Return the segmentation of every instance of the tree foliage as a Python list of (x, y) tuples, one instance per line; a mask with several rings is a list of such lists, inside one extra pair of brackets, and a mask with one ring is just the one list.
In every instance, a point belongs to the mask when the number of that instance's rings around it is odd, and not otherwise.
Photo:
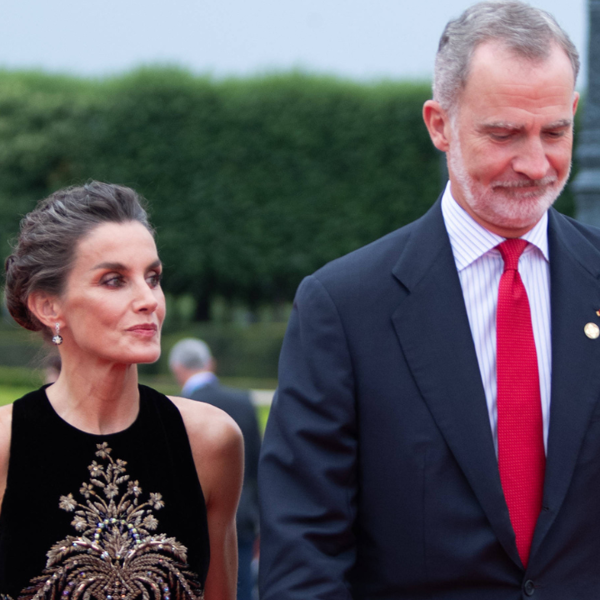
[(430, 142), (421, 119), (422, 102), (430, 95), (429, 85), (410, 83), (363, 84), (297, 73), (236, 80), (217, 81), (175, 69), (143, 69), (115, 79), (89, 80), (34, 73), (0, 72), (0, 243), (7, 254), (7, 241), (16, 234), (19, 216), (32, 208), (36, 201), (59, 187), (95, 179), (130, 185), (148, 198), (162, 258), (166, 268), (165, 289), (174, 294), (192, 294), (202, 308), (216, 295), (253, 303), (291, 299), (300, 279), (330, 260), (367, 243), (423, 214), (440, 193), (440, 158)]

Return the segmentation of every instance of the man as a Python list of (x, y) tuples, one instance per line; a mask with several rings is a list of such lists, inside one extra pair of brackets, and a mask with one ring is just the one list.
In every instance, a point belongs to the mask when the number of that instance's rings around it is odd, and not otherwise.
[(174, 345), (169, 356), (169, 363), (171, 370), (182, 389), (182, 396), (211, 404), (223, 410), (236, 421), (244, 436), (245, 466), (243, 486), (236, 518), (238, 545), (238, 589), (237, 600), (251, 600), (254, 585), (251, 567), (253, 548), (258, 531), (257, 471), (261, 440), (255, 410), (248, 392), (221, 386), (215, 372), (216, 363), (207, 344), (199, 339), (188, 338), (180, 341)]
[(351, 599), (507, 600), (533, 596), (549, 600), (600, 598), (600, 316), (600, 231), (579, 224), (549, 208), (569, 178), (577, 94), (574, 89), (579, 63), (575, 48), (550, 15), (518, 1), (476, 4), (445, 28), (436, 60), (433, 100), (426, 101), (422, 114), (434, 145), (447, 154), (450, 183), (438, 201), (423, 218), (317, 271), (300, 285), (282, 351), (279, 386), (267, 427), (259, 473), (261, 496), (261, 600)]

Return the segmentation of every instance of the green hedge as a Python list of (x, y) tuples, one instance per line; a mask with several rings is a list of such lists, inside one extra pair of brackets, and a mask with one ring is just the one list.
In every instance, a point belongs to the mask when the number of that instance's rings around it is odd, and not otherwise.
[[(7, 240), (16, 234), (19, 216), (33, 207), (36, 200), (60, 187), (93, 178), (133, 186), (150, 200), (161, 255), (166, 266), (165, 289), (176, 296), (187, 294), (195, 299), (197, 317), (206, 318), (216, 296), (242, 301), (253, 307), (266, 302), (290, 302), (301, 278), (330, 260), (360, 246), (420, 216), (440, 194), (440, 155), (434, 150), (421, 119), (421, 106), (431, 93), (427, 84), (395, 82), (360, 84), (332, 78), (295, 73), (238, 80), (217, 81), (176, 69), (144, 69), (116, 78), (89, 80), (37, 73), (0, 72), (0, 247), (4, 256), (8, 251)], [(574, 210), (569, 192), (560, 199), (558, 207), (569, 214)]]
[(186, 337), (197, 337), (206, 341), (217, 361), (217, 369), (219, 374), (227, 378), (250, 378), (272, 380), (277, 378), (278, 359), (286, 326), (286, 323), (259, 323), (245, 326), (232, 324), (199, 323), (192, 325), (183, 332), (163, 335), (162, 344), (162, 356), (156, 364), (139, 366), (141, 374), (168, 374), (168, 356), (171, 349), (176, 342)]
[[(43, 372), (38, 369), (32, 369), (25, 367), (14, 367), (0, 366), (0, 386), (5, 387), (11, 387), (12, 389), (27, 390), (37, 389), (44, 381)], [(19, 397), (14, 395), (13, 400)], [(23, 391), (21, 395), (27, 392)]]
[(301, 278), (327, 261), (364, 244), (422, 214), (440, 192), (439, 156), (430, 143), (420, 116), (422, 103), (430, 94), (428, 85), (404, 83), (362, 84), (296, 73), (243, 80), (216, 81), (173, 69), (145, 69), (116, 79), (83, 80), (32, 73), (0, 72), (0, 244), (6, 254), (6, 240), (16, 233), (18, 216), (31, 208), (36, 200), (59, 187), (92, 178), (132, 185), (150, 200), (161, 254), (166, 266), (165, 289), (173, 294), (192, 294), (202, 317), (215, 295), (254, 304), (290, 300)]
[[(271, 388), (277, 376), (277, 366), (280, 349), (286, 327), (285, 323), (259, 323), (246, 325), (206, 323), (192, 324), (183, 331), (164, 334), (162, 340), (162, 356), (158, 362), (150, 365), (140, 365), (140, 373), (142, 377), (158, 377), (163, 379), (166, 384), (172, 383), (168, 366), (168, 354), (175, 343), (185, 337), (198, 337), (205, 340), (210, 346), (217, 361), (218, 373), (229, 380), (233, 384), (245, 387), (248, 383), (241, 380), (250, 378), (256, 380), (251, 386)], [(44, 360), (51, 348), (43, 344), (40, 336), (14, 327), (4, 326), (0, 333), (0, 384), (17, 386), (34, 384), (39, 386)]]
[(31, 370), (39, 370), (43, 368), (45, 359), (50, 349), (42, 343), (41, 336), (25, 330), (13, 323), (12, 325), (4, 324), (0, 330), (0, 383), (6, 385), (23, 385), (28, 377), (27, 373)]

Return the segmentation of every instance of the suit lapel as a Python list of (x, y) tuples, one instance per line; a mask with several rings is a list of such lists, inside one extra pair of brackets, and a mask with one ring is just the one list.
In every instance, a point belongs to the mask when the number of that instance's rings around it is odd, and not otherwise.
[(589, 339), (584, 333), (584, 326), (590, 322), (600, 325), (600, 317), (595, 313), (600, 307), (600, 254), (581, 234), (574, 224), (554, 211), (550, 211), (549, 230), (549, 246), (551, 281), (552, 349), (552, 373), (550, 423), (544, 495), (544, 509), (539, 519), (532, 547), (532, 557), (542, 542), (560, 509), (568, 489), (593, 408), (597, 404), (600, 387), (600, 339)]
[[(484, 392), (459, 279), (438, 202), (415, 226), (393, 273), (406, 289), (406, 295), (393, 316), (393, 323), (410, 368), (433, 417), (470, 484), (500, 542), (516, 564), (521, 566), (499, 477)], [(551, 209), (549, 216), (549, 242), (551, 285), (552, 345), (552, 384), (550, 425), (544, 496), (544, 509), (539, 518), (531, 550), (531, 561), (553, 523), (567, 493), (591, 414), (598, 401), (600, 386), (600, 339), (589, 339), (584, 333), (584, 326), (591, 322), (600, 325), (600, 318), (595, 312), (600, 309), (600, 252), (586, 240), (573, 223)]]
[(408, 292), (393, 316), (393, 323), (406, 358), (425, 401), (443, 436), (470, 484), (500, 542), (516, 564), (520, 563), (499, 476), (484, 391), (459, 279), (439, 202), (415, 225), (407, 244), (393, 272)]

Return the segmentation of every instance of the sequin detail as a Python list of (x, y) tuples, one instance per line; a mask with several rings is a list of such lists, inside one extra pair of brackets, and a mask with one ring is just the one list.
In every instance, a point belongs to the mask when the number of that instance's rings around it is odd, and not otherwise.
[(159, 522), (153, 513), (165, 506), (160, 493), (150, 493), (146, 500), (142, 501), (142, 489), (138, 481), (132, 481), (126, 471), (126, 461), (111, 458), (111, 447), (105, 442), (97, 445), (96, 459), (89, 465), (90, 477), (79, 490), (81, 502), (71, 494), (60, 497), (59, 508), (75, 514), (71, 524), (80, 535), (67, 537), (53, 546), (47, 554), (48, 559), (43, 574), (33, 579), (30, 586), (21, 593), (18, 600), (203, 600), (203, 590), (197, 576), (189, 568), (187, 561), (187, 548), (172, 537), (168, 538), (165, 534), (152, 534), (158, 527)]

